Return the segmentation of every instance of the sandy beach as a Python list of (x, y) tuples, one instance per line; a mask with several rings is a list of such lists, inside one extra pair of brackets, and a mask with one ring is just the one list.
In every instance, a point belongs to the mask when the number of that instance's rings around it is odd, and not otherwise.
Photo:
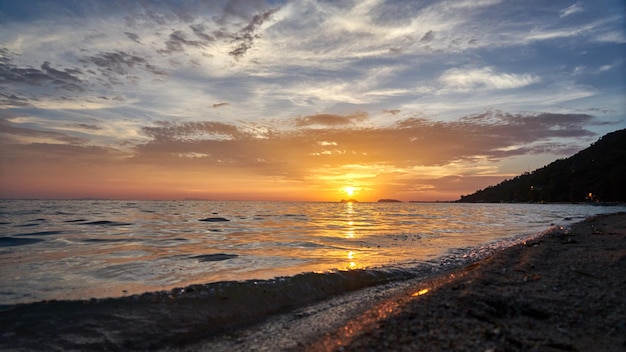
[(626, 214), (608, 216), (600, 216), (575, 225), (569, 233), (556, 233), (506, 250), (488, 259), (441, 278), (416, 286), (411, 299), (402, 299), (396, 309), (383, 319), (372, 321), (366, 316), (359, 317), (348, 325), (359, 325), (359, 319), (363, 319), (366, 327), (355, 334), (345, 333), (350, 330), (350, 326), (327, 335), (325, 339), (310, 345), (308, 350), (329, 350), (340, 349), (344, 351), (410, 350), (501, 351), (519, 350), (590, 351), (622, 351), (626, 349), (626, 300), (623, 295), (626, 288)]
[(185, 350), (236, 350), (381, 351), (622, 351), (626, 349), (626, 300), (623, 295), (626, 285), (626, 213), (595, 217), (574, 225), (569, 231), (557, 231), (500, 252), (484, 260), (425, 281), (418, 280), (366, 289), (284, 315), (252, 328), (223, 335), (213, 340), (187, 346)]

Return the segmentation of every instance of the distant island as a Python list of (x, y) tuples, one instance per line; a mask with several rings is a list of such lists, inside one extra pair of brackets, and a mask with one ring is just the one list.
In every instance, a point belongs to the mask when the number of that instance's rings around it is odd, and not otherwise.
[(355, 199), (341, 199), (340, 203), (358, 203), (359, 201)]
[(380, 199), (376, 202), (381, 203), (398, 203), (402, 202), (402, 201), (394, 199)]
[(626, 202), (626, 128), (605, 135), (589, 147), (566, 159), (560, 159), (534, 171), (513, 178), (468, 195), (462, 196), (457, 202), (469, 203), (486, 202), (602, 202)]

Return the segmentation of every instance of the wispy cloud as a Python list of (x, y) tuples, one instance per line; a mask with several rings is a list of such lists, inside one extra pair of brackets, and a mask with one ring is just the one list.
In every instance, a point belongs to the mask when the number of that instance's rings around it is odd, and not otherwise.
[(582, 12), (584, 10), (582, 4), (579, 2), (575, 3), (570, 6), (559, 11), (559, 17), (563, 18), (579, 12)]
[(165, 71), (159, 69), (153, 65), (147, 62), (145, 58), (134, 55), (121, 51), (117, 51), (115, 52), (106, 52), (93, 56), (86, 57), (79, 60), (81, 62), (94, 64), (103, 76), (107, 77), (110, 83), (115, 84), (120, 84), (119, 79), (122, 78), (128, 78), (134, 68), (143, 70), (156, 75), (166, 75)]
[[(166, 49), (161, 49), (157, 51), (162, 53), (166, 53), (185, 52), (185, 46), (200, 47), (206, 46), (202, 41), (192, 40), (188, 40), (185, 33), (181, 30), (176, 30), (169, 34), (169, 39), (165, 43)], [(206, 37), (202, 39), (206, 41)]]
[(330, 114), (320, 114), (309, 116), (295, 118), (295, 124), (297, 127), (312, 126), (325, 126), (330, 127), (334, 126), (351, 125), (356, 124), (362, 122), (368, 118), (367, 114), (362, 112), (357, 113), (343, 116)]
[(15, 54), (6, 48), (0, 48), (0, 78), (4, 84), (18, 85), (41, 86), (57, 89), (61, 89), (69, 91), (80, 91), (84, 90), (80, 76), (84, 73), (78, 68), (60, 70), (53, 68), (49, 61), (44, 61), (39, 68), (27, 66), (20, 67), (13, 62), (13, 58)]
[(474, 69), (461, 69), (455, 68), (447, 70), (439, 77), (440, 81), (450, 88), (465, 91), (476, 88), (507, 89), (523, 87), (540, 81), (539, 77), (529, 74), (496, 73), (492, 68), (488, 67)]
[(244, 56), (248, 50), (252, 48), (255, 39), (260, 38), (260, 35), (256, 33), (260, 26), (272, 16), (279, 9), (273, 9), (254, 15), (249, 23), (242, 29), (232, 36), (234, 47), (228, 54), (238, 59)]
[(605, 31), (607, 32), (600, 33), (595, 36), (595, 40), (599, 42), (614, 43), (622, 44), (626, 43), (626, 34), (622, 31)]
[[(176, 124), (163, 122), (154, 127), (146, 127), (142, 130), (152, 139), (148, 143), (138, 146), (138, 158), (144, 153), (160, 153), (162, 158), (167, 158), (174, 150), (177, 156), (182, 153), (194, 153), (211, 156), (209, 162), (229, 160), (233, 163), (241, 162), (243, 168), (251, 160), (296, 160), (305, 167), (317, 164), (329, 167), (339, 167), (347, 163), (366, 165), (386, 165), (403, 168), (417, 166), (443, 165), (460, 160), (471, 160), (479, 156), (488, 159), (498, 159), (520, 154), (555, 152), (560, 155), (561, 145), (550, 140), (565, 138), (589, 138), (595, 135), (584, 127), (595, 122), (593, 116), (580, 114), (513, 114), (494, 111), (460, 118), (456, 121), (444, 123), (421, 118), (411, 118), (397, 121), (394, 125), (386, 128), (365, 128), (354, 125), (368, 118), (365, 114), (359, 113), (348, 115), (317, 115), (296, 119), (295, 130), (283, 130), (278, 126), (270, 127), (263, 136), (243, 130), (235, 125), (213, 122), (182, 123)], [(331, 127), (310, 129), (313, 125)], [(542, 144), (531, 147), (524, 147), (538, 142)], [(272, 166), (271, 170), (281, 173)]]

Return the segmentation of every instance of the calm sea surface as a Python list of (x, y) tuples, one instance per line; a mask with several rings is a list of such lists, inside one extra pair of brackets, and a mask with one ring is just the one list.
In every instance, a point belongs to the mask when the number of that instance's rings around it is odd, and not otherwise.
[(66, 201), (2, 200), (0, 204), (0, 305), (55, 299), (85, 299), (93, 297), (115, 297), (220, 281), (262, 280), (278, 277), (288, 277), (307, 272), (330, 272), (359, 269), (385, 271), (402, 270), (409, 271), (417, 267), (446, 265), (457, 259), (480, 255), (484, 250), (504, 247), (554, 226), (566, 226), (592, 215), (626, 210), (623, 206), (606, 207), (585, 205), (400, 203), (353, 203), (169, 201)]

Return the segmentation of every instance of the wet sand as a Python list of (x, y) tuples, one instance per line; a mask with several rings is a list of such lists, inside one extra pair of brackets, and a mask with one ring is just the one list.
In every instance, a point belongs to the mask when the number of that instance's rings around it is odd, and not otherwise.
[(569, 233), (555, 233), (506, 250), (457, 272), (416, 287), (415, 292), (425, 291), (402, 303), (385, 319), (368, 323), (368, 327), (352, 337), (344, 338), (342, 331), (330, 333), (325, 339), (310, 346), (309, 350), (332, 350), (343, 344), (341, 351), (400, 351), (404, 350), (419, 351), (445, 350), (450, 351), (500, 351), (523, 350), (554, 351), (626, 351), (626, 214), (611, 216), (600, 216), (574, 226)]
[(362, 290), (271, 319), (265, 323), (245, 330), (223, 335), (216, 339), (187, 346), (184, 350), (330, 351), (626, 351), (626, 213), (591, 218), (573, 226), (570, 231), (557, 231), (507, 249), (481, 261), (428, 280), (416, 280)]

